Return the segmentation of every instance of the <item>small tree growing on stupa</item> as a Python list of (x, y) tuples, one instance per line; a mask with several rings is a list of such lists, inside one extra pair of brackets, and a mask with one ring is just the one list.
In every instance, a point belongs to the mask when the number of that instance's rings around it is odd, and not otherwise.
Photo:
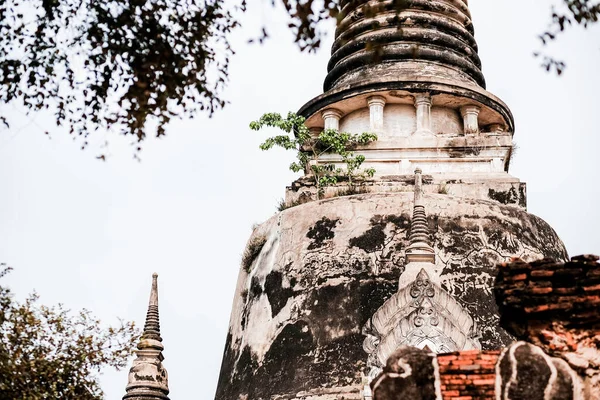
[[(336, 185), (341, 177), (347, 177), (349, 185), (352, 189), (357, 177), (366, 176), (371, 177), (376, 173), (374, 168), (360, 169), (366, 158), (362, 155), (358, 155), (353, 151), (357, 146), (366, 145), (377, 140), (377, 136), (372, 133), (353, 134), (332, 129), (326, 129), (316, 136), (311, 135), (309, 129), (305, 124), (305, 118), (294, 113), (290, 112), (285, 119), (279, 113), (266, 113), (258, 120), (250, 123), (250, 129), (257, 131), (265, 127), (271, 127), (281, 129), (285, 134), (274, 136), (267, 139), (259, 146), (263, 150), (268, 150), (274, 147), (280, 147), (286, 150), (292, 150), (296, 152), (297, 161), (290, 164), (289, 169), (294, 172), (302, 171), (313, 176), (317, 192), (317, 201), (320, 197), (324, 187)], [(339, 156), (345, 165), (345, 169), (339, 168), (332, 162), (323, 163), (322, 159), (324, 154), (330, 154)]]

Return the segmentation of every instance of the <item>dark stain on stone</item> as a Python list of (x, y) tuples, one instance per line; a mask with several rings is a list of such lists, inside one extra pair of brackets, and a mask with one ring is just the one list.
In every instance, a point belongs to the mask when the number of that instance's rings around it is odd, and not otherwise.
[(314, 329), (315, 336), (320, 342), (325, 341), (330, 330), (349, 332), (360, 332), (362, 327), (381, 305), (397, 291), (397, 281), (399, 277), (398, 273), (381, 275), (376, 278), (365, 273), (355, 276), (352, 280), (339, 285), (331, 286), (323, 286), (310, 292), (310, 296), (305, 304), (310, 311), (310, 319), (315, 327), (319, 325), (320, 329)]
[[(221, 400), (237, 400), (245, 395), (250, 399), (269, 399), (273, 394), (273, 388), (277, 388), (277, 392), (284, 393), (303, 388), (309, 384), (304, 378), (311, 369), (311, 360), (310, 353), (315, 345), (311, 332), (307, 323), (302, 320), (295, 323), (286, 325), (278, 335), (265, 355), (263, 362), (259, 365), (256, 358), (251, 352), (249, 347), (245, 347), (240, 354), (236, 352), (231, 350), (231, 335), (228, 335), (228, 339), (222, 365), (217, 391), (215, 398)], [(239, 354), (239, 361), (235, 362)]]
[(397, 227), (407, 229), (405, 228), (409, 228), (411, 219), (409, 215), (407, 213), (403, 213), (405, 214), (397, 215), (391, 214), (384, 217), (382, 222), (395, 224), (394, 225)]
[(527, 196), (525, 190), (525, 184), (521, 184), (519, 187), (519, 206), (526, 208), (527, 206)]
[(368, 253), (371, 253), (375, 251), (380, 250), (383, 248), (386, 236), (384, 232), (385, 225), (381, 224), (377, 224), (366, 231), (361, 235), (357, 237), (350, 239), (349, 243), (351, 247), (356, 247), (361, 249)]
[(434, 400), (439, 398), (436, 393), (436, 383), (434, 366), (434, 356), (427, 351), (415, 348), (408, 347), (404, 347), (395, 351), (388, 360), (383, 370), (387, 375), (376, 378), (378, 385), (372, 385), (374, 397), (378, 399), (385, 400), (405, 399), (408, 400)]
[(449, 153), (449, 157), (452, 158), (464, 158), (468, 156), (472, 155), (476, 156), (480, 154), (481, 150), (481, 148), (477, 147), (465, 147), (461, 148), (455, 148), (450, 150)]
[(361, 373), (366, 367), (366, 359), (362, 345), (365, 337), (359, 333), (351, 333), (335, 339), (328, 342), (322, 346), (312, 368), (314, 383), (314, 387), (324, 387), (347, 386), (351, 384), (359, 384), (361, 381)]
[(231, 386), (231, 380), (232, 376), (235, 366), (236, 356), (236, 352), (232, 348), (232, 336), (231, 331), (228, 331), (224, 349), (219, 377), (218, 382), (216, 395), (215, 397), (219, 399), (224, 399)]
[(512, 186), (510, 190), (504, 191), (497, 191), (490, 188), (488, 191), (488, 196), (489, 198), (498, 202), (502, 204), (508, 205), (513, 204), (518, 204), (520, 201), (520, 199), (516, 189)]
[(310, 387), (307, 377), (311, 372), (312, 358), (310, 354), (315, 345), (312, 333), (307, 322), (303, 321), (299, 321), (286, 325), (278, 335), (265, 355), (264, 362), (261, 368), (256, 374), (255, 379), (251, 379), (252, 387), (249, 398), (269, 398), (273, 393), (273, 388), (277, 386), (278, 392), (283, 393)]
[(408, 214), (396, 215), (392, 214), (387, 216), (375, 215), (370, 221), (371, 227), (361, 235), (350, 239), (349, 243), (351, 247), (356, 247), (361, 249), (368, 253), (371, 253), (380, 250), (384, 247), (386, 239), (386, 234), (384, 231), (388, 223), (392, 224), (397, 228), (401, 228), (405, 229), (409, 227), (410, 221)]
[(138, 375), (136, 372), (134, 375), (136, 380), (141, 380), (150, 381), (154, 382), (155, 380), (153, 376), (149, 375)]
[[(524, 345), (518, 347), (514, 352), (514, 356), (516, 360), (516, 365), (510, 366), (517, 369), (518, 380), (507, 387), (508, 391), (508, 397), (516, 399), (543, 400), (545, 397), (545, 390), (551, 375), (551, 370), (543, 356), (533, 353), (533, 345)], [(502, 376), (503, 380), (507, 378), (511, 378)]]
[(252, 299), (259, 297), (263, 292), (262, 286), (257, 277), (253, 275), (250, 288), (250, 295)]
[(334, 235), (335, 235), (334, 230), (339, 221), (339, 219), (332, 220), (324, 216), (321, 220), (317, 221), (315, 225), (310, 228), (306, 236), (312, 240), (308, 246), (308, 250), (312, 250), (320, 248), (325, 245), (325, 241), (333, 239)]
[(277, 271), (272, 271), (266, 278), (264, 291), (268, 298), (271, 308), (272, 317), (276, 316), (285, 306), (288, 302), (289, 298), (293, 296), (294, 292), (291, 288), (283, 288), (283, 276), (281, 272)]

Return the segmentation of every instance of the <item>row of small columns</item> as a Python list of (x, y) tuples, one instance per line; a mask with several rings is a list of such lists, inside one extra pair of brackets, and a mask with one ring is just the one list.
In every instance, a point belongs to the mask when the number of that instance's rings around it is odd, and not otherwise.
[[(416, 110), (416, 135), (433, 135), (431, 114), (432, 100), (431, 96), (426, 93), (414, 95), (415, 100), (414, 103)], [(383, 129), (383, 112), (386, 102), (384, 97), (380, 96), (372, 96), (367, 99), (367, 103), (370, 111), (370, 130), (373, 132), (381, 132)], [(478, 117), (480, 112), (480, 107), (473, 105), (460, 107), (460, 110), (463, 120), (465, 134), (475, 134), (479, 133)], [(324, 121), (324, 129), (330, 129), (339, 130), (339, 122), (344, 113), (334, 108), (330, 108), (322, 111), (322, 117)], [(492, 131), (501, 131), (502, 129), (499, 123), (492, 127)]]

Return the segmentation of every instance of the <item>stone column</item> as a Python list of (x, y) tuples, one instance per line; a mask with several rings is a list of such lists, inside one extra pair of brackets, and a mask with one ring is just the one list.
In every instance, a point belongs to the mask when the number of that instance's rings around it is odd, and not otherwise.
[(475, 134), (479, 133), (478, 115), (480, 111), (480, 107), (471, 105), (469, 106), (465, 106), (461, 107), (460, 111), (463, 118), (464, 128), (464, 134)]
[(316, 138), (323, 132), (324, 128), (318, 127), (311, 127), (313, 128), (309, 128), (309, 132), (311, 136), (311, 137)]
[(500, 124), (497, 123), (489, 125), (488, 129), (490, 133), (503, 133), (505, 132), (505, 128), (503, 124)]
[(423, 94), (419, 94), (415, 96), (416, 118), (416, 126), (417, 128), (415, 134), (424, 135), (432, 135), (433, 133), (431, 129), (431, 111), (432, 101), (431, 97), (428, 92)]
[(342, 112), (336, 109), (330, 108), (322, 111), (322, 115), (324, 122), (324, 130), (330, 129), (339, 130), (339, 121), (342, 116)]
[(379, 133), (383, 131), (383, 123), (384, 125), (383, 115), (384, 107), (386, 102), (384, 97), (380, 96), (372, 96), (367, 99), (368, 106), (370, 111), (370, 131), (372, 132)]

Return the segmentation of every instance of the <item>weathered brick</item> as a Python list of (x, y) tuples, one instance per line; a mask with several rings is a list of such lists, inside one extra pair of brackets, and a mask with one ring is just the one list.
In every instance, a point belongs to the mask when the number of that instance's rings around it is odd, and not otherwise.
[(460, 396), (460, 392), (457, 390), (451, 390), (453, 391), (449, 391), (443, 392), (444, 397), (456, 397)]
[(600, 291), (600, 284), (593, 286), (588, 286), (583, 288), (583, 289), (585, 292), (596, 291)]
[(531, 289), (531, 293), (536, 294), (547, 294), (552, 292), (553, 291), (552, 287), (535, 287)]
[(495, 383), (495, 379), (482, 379), (478, 380), (473, 380), (473, 384), (478, 386), (485, 385), (494, 385)]
[(480, 369), (481, 367), (478, 365), (461, 365), (460, 368), (462, 370), (467, 370), (471, 371)]
[(458, 359), (451, 362), (451, 365), (465, 365), (472, 364), (475, 362), (471, 359)]
[(535, 270), (530, 273), (531, 277), (550, 277), (554, 275), (554, 271), (550, 270)]

